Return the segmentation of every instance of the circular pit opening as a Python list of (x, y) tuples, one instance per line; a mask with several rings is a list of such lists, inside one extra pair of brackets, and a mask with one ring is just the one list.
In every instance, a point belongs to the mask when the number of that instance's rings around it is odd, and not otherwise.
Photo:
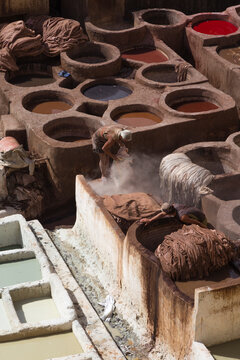
[(73, 106), (73, 102), (69, 95), (60, 92), (50, 91), (39, 91), (41, 92), (32, 93), (26, 96), (23, 100), (23, 107), (27, 110), (39, 114), (54, 114), (69, 110)]

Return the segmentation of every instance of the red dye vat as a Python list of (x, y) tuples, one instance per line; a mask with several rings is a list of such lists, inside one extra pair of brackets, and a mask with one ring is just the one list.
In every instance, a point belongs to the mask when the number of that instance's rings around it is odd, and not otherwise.
[(236, 26), (229, 22), (224, 20), (209, 20), (201, 22), (193, 27), (194, 30), (201, 33), (211, 35), (225, 35), (230, 34), (237, 31), (238, 28)]
[(122, 58), (135, 60), (147, 63), (162, 62), (169, 60), (166, 54), (160, 50), (156, 49), (144, 48), (136, 48), (138, 49), (133, 49), (126, 52), (121, 55), (123, 57)]
[(190, 113), (197, 112), (202, 112), (207, 111), (214, 110), (218, 108), (219, 107), (214, 104), (206, 101), (197, 101), (193, 102), (187, 102), (179, 104), (174, 107), (175, 110), (182, 112)]

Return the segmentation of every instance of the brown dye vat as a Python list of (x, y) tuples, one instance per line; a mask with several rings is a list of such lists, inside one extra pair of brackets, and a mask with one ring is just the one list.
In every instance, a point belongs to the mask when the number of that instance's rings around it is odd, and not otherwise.
[(164, 62), (168, 60), (168, 58), (166, 54), (160, 50), (156, 49), (148, 48), (140, 48), (136, 49), (133, 49), (126, 52), (121, 55), (123, 59), (130, 59), (147, 63)]
[(20, 75), (8, 81), (12, 84), (17, 86), (26, 87), (30, 87), (41, 86), (49, 84), (54, 82), (56, 80), (55, 79), (48, 75), (41, 74), (37, 75), (37, 74), (32, 75), (28, 74), (30, 75)]
[(237, 47), (227, 48), (221, 49), (218, 54), (223, 58), (228, 61), (234, 64), (240, 65), (240, 46), (235, 46)]
[(78, 142), (76, 141), (86, 140), (87, 138), (76, 135), (76, 136), (74, 135), (70, 135), (72, 136), (64, 136), (56, 139), (56, 140), (64, 142)]
[(178, 104), (173, 107), (176, 111), (190, 113), (199, 112), (203, 112), (217, 109), (218, 107), (218, 106), (210, 102), (206, 101), (195, 101), (191, 102), (184, 102), (180, 104)]
[(88, 55), (90, 56), (84, 56), (76, 58), (74, 58), (74, 60), (79, 62), (91, 64), (103, 63), (104, 62), (108, 60), (103, 56), (92, 56)]
[(193, 299), (194, 299), (194, 295), (195, 289), (206, 286), (210, 286), (208, 287), (219, 285), (225, 285), (229, 282), (230, 283), (232, 279), (237, 279), (240, 275), (240, 273), (234, 269), (231, 265), (228, 265), (217, 271), (213, 273), (209, 276), (203, 279), (199, 280), (193, 280), (184, 282), (176, 281), (175, 283), (177, 287), (180, 291), (188, 296)]
[(62, 112), (70, 109), (72, 106), (65, 102), (61, 101), (45, 101), (33, 107), (32, 112), (42, 114), (53, 114)]
[(120, 123), (121, 124), (133, 127), (137, 127), (146, 126), (156, 125), (156, 123), (160, 123), (162, 120), (161, 118), (154, 114), (149, 112), (130, 112), (121, 115), (117, 118), (116, 122)]

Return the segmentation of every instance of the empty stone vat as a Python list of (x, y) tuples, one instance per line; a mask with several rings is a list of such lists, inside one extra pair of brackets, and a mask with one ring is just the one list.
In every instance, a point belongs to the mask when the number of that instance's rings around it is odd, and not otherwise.
[(22, 235), (19, 223), (18, 221), (14, 221), (10, 223), (8, 222), (7, 222), (0, 225), (0, 240), (1, 238), (0, 247), (0, 251), (10, 250), (14, 249), (18, 249), (23, 247), (23, 242)]
[(124, 84), (120, 82), (113, 81), (111, 80), (107, 81), (101, 80), (103, 81), (94, 81), (82, 87), (81, 91), (82, 91), (83, 95), (89, 98), (96, 100), (102, 101), (117, 100), (128, 96), (131, 95), (132, 91), (124, 82)]
[(120, 71), (121, 65), (120, 51), (114, 46), (109, 44), (100, 43), (94, 42), (87, 42), (79, 47), (73, 49), (66, 52), (61, 53), (61, 63), (63, 68), (71, 73), (71, 75), (75, 80), (80, 81), (84, 79), (91, 78), (95, 78), (114, 75)]
[(240, 200), (240, 196), (239, 179), (240, 178), (239, 174), (234, 176), (228, 177), (218, 178), (214, 180), (211, 184), (211, 188), (213, 191), (213, 195), (214, 195), (221, 200), (225, 201)]
[(18, 261), (0, 262), (0, 287), (4, 287), (22, 283), (26, 282), (39, 280), (42, 278), (41, 269), (39, 264), (36, 258), (30, 258), (32, 259), (16, 260)]
[(67, 94), (58, 91), (42, 90), (44, 91), (39, 91), (31, 93), (27, 95), (23, 98), (22, 103), (23, 107), (27, 110), (38, 114), (42, 114), (46, 115), (49, 114), (53, 114), (65, 111), (70, 109), (73, 105), (73, 101), (71, 97)]
[(80, 117), (67, 117), (63, 118), (55, 119), (51, 121), (44, 125), (43, 130), (46, 135), (51, 138), (58, 141), (65, 142), (69, 143), (76, 142), (83, 140), (87, 140), (91, 138), (90, 130), (95, 131), (87, 123), (87, 121)]
[(83, 352), (82, 348), (80, 344), (77, 339), (72, 332), (67, 332), (53, 335), (37, 337), (22, 340), (6, 342), (0, 344), (0, 348), (1, 356), (5, 359), (14, 359), (16, 358), (20, 360), (32, 360), (34, 355), (34, 360), (43, 360), (51, 358), (56, 358), (78, 354)]
[(114, 122), (115, 120), (117, 123), (131, 127), (140, 127), (151, 126), (156, 125), (162, 122), (163, 120), (161, 113), (154, 108), (149, 106), (145, 106), (140, 104), (134, 104), (130, 105), (118, 107), (111, 112), (110, 116)]
[(31, 64), (20, 65), (19, 70), (14, 72), (8, 71), (5, 75), (5, 80), (10, 83), (17, 86), (22, 87), (33, 87), (46, 85), (55, 82), (55, 80), (53, 77), (52, 71), (52, 67), (45, 64), (29, 63)]

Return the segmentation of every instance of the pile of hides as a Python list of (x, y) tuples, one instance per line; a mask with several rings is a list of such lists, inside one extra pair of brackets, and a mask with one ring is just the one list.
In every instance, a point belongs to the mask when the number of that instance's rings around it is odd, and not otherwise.
[(111, 195), (112, 196), (107, 195), (103, 196), (103, 203), (106, 208), (118, 224), (124, 233), (126, 233), (130, 225), (135, 221), (140, 219), (144, 217), (149, 217), (153, 216), (161, 211), (160, 205), (149, 195), (145, 193), (138, 192), (134, 193)]
[(214, 177), (214, 175), (208, 170), (193, 163), (189, 157), (182, 153), (174, 153), (164, 157), (161, 162), (159, 171), (160, 181), (160, 195), (163, 200), (172, 203), (178, 203), (190, 206), (195, 206), (199, 208), (201, 207), (201, 196), (213, 192), (207, 186), (210, 184)]
[(215, 230), (206, 229), (202, 228), (197, 225), (192, 225), (188, 226), (184, 225), (182, 229), (165, 236), (164, 240), (158, 247), (155, 252), (155, 255), (159, 258), (163, 271), (169, 275), (174, 281), (184, 281), (192, 279), (201, 279), (220, 269), (238, 256), (239, 252), (239, 245), (227, 239), (224, 234)]
[(7, 24), (0, 29), (0, 71), (5, 71), (9, 70), (13, 71), (17, 71), (18, 67), (15, 60), (22, 57), (37, 56), (43, 53), (48, 56), (58, 56), (62, 51), (66, 51), (87, 40), (79, 23), (74, 20), (56, 17), (37, 16), (35, 21), (34, 17), (32, 17), (27, 20), (26, 24), (22, 21), (17, 21)]

